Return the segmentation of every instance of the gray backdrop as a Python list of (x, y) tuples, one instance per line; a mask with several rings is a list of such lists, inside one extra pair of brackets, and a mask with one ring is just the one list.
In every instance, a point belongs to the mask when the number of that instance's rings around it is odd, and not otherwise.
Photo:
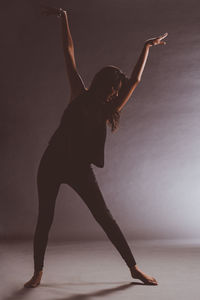
[[(106, 147), (106, 163), (103, 169), (94, 168), (102, 192), (111, 211), (126, 236), (133, 239), (178, 238), (200, 238), (199, 228), (200, 190), (199, 184), (200, 174), (200, 101), (199, 97), (200, 89), (199, 79), (200, 75), (199, 54), (200, 39), (199, 28), (199, 1), (139, 0), (88, 0), (82, 1), (74, 0), (66, 1), (43, 1), (69, 10), (69, 20), (74, 41), (78, 68), (87, 86), (100, 68), (108, 64), (119, 66), (126, 74), (130, 74), (143, 46), (145, 40), (165, 32), (169, 33), (167, 45), (151, 48), (149, 58), (140, 84), (124, 109), (121, 118), (120, 128), (114, 135), (109, 132)], [(2, 88), (1, 129), (1, 186), (0, 233), (2, 238), (23, 238), (32, 237), (36, 221), (37, 210), (36, 170), (41, 156), (51, 135), (59, 123), (60, 117), (69, 100), (69, 90), (61, 44), (60, 20), (55, 17), (41, 17), (37, 1), (18, 0), (1, 3), (1, 69), (2, 73), (1, 84)], [(105, 238), (104, 233), (95, 222), (86, 206), (75, 192), (68, 185), (62, 185), (57, 201), (55, 218), (51, 233), (52, 239), (58, 238), (71, 239)]]

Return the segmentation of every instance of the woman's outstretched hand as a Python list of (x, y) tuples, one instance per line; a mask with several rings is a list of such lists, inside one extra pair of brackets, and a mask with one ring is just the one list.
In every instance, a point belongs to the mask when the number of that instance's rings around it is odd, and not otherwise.
[(66, 12), (61, 8), (57, 8), (51, 7), (45, 5), (41, 5), (41, 11), (42, 15), (47, 16), (54, 15), (58, 17), (59, 17), (64, 13)]
[(165, 39), (168, 35), (168, 33), (166, 33), (164, 34), (159, 36), (159, 37), (148, 39), (145, 43), (145, 45), (149, 46), (164, 45), (166, 44), (166, 42), (162, 40)]

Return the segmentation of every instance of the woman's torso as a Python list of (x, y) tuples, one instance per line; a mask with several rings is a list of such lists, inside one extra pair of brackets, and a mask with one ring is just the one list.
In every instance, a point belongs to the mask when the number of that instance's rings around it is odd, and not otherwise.
[(88, 91), (85, 91), (72, 101), (67, 107), (64, 112), (59, 126), (54, 133), (49, 142), (48, 148), (51, 153), (55, 153), (59, 160), (65, 160), (65, 162), (80, 164), (78, 163), (92, 163), (99, 167), (104, 167), (104, 152), (106, 136), (106, 120), (103, 105), (93, 105), (95, 100), (89, 98)]

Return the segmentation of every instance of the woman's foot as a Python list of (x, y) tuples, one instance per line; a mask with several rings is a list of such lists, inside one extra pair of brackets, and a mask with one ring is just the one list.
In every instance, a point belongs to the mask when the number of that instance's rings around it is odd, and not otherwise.
[(23, 287), (29, 288), (33, 288), (37, 287), (40, 283), (42, 275), (43, 272), (41, 271), (37, 271), (39, 272), (35, 272), (31, 279), (23, 285), (25, 286)]
[(154, 278), (150, 276), (149, 276), (141, 271), (137, 266), (136, 264), (134, 267), (130, 268), (131, 274), (131, 275), (133, 278), (141, 280), (141, 281), (145, 283), (143, 284), (152, 285), (158, 285), (158, 284), (155, 278)]

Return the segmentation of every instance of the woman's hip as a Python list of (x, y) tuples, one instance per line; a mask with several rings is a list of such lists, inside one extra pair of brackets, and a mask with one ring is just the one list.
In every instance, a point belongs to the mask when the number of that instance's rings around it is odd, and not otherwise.
[(81, 159), (81, 157), (69, 157), (62, 152), (54, 148), (48, 146), (44, 152), (40, 161), (39, 164), (37, 176), (38, 178), (42, 178), (45, 177), (58, 179), (64, 182), (68, 181), (66, 180), (77, 179), (81, 177), (79, 176), (87, 176), (87, 173), (90, 173), (92, 169), (91, 168), (91, 164), (87, 161)]

